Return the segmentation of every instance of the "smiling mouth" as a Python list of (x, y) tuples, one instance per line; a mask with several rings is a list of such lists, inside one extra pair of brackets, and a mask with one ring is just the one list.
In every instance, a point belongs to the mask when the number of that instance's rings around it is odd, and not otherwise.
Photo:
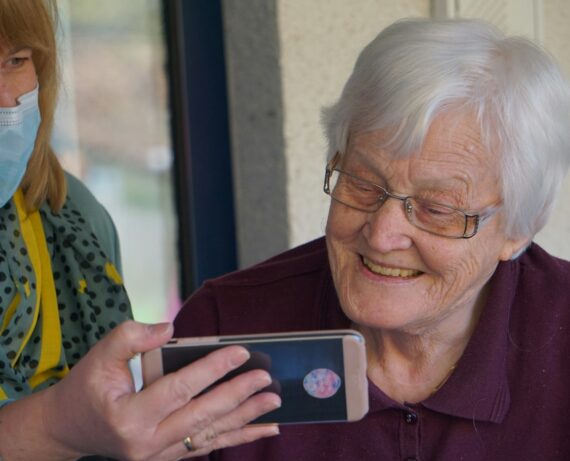
[(408, 269), (396, 268), (392, 268), (379, 265), (373, 263), (365, 257), (362, 257), (362, 260), (365, 266), (372, 272), (376, 274), (386, 276), (406, 278), (415, 277), (421, 274), (421, 271)]

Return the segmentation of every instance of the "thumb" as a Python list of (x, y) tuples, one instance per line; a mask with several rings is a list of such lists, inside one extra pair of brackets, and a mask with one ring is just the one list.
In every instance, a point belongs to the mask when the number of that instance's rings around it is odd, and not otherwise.
[(151, 350), (164, 344), (173, 337), (173, 326), (171, 322), (152, 324), (146, 324), (130, 320), (124, 322), (110, 332), (106, 337), (101, 340), (97, 346), (105, 349), (105, 353), (109, 357), (122, 361), (128, 360), (137, 354)]

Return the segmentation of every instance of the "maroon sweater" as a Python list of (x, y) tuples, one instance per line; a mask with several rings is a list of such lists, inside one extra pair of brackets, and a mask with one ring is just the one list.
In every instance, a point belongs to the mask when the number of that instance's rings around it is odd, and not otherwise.
[[(516, 260), (500, 264), (492, 278), (489, 298), (472, 338), (451, 377), (434, 395), (417, 404), (401, 404), (392, 400), (373, 384), (369, 383), (370, 413), (359, 422), (281, 426), (280, 436), (212, 453), (208, 459), (223, 461), (325, 461), (458, 460), (570, 460), (570, 334), (570, 263), (553, 257), (534, 244)], [(324, 240), (321, 238), (250, 268), (209, 281), (188, 300), (175, 321), (176, 337), (344, 328), (349, 326), (349, 321), (340, 308), (331, 277)]]

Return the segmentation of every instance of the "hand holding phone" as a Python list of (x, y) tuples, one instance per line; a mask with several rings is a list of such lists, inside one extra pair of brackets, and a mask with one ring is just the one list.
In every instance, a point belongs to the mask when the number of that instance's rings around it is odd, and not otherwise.
[(265, 369), (272, 375), (273, 383), (263, 391), (271, 391), (281, 395), (282, 407), (255, 420), (254, 423), (296, 423), (354, 421), (362, 418), (368, 412), (368, 386), (366, 376), (366, 357), (363, 337), (353, 329), (309, 332), (192, 338), (179, 338), (162, 347), (146, 353), (142, 356), (143, 380), (145, 387), (164, 374), (175, 371), (227, 345), (238, 344), (249, 350), (251, 357), (245, 364), (227, 375), (215, 384), (226, 381), (239, 374), (252, 369)]

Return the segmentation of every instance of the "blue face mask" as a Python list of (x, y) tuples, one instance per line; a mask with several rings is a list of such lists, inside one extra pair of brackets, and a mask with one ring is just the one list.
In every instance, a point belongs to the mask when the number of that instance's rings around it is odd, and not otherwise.
[(17, 107), (0, 108), (0, 207), (2, 207), (10, 200), (17, 189), (26, 171), (27, 165), (33, 150), (41, 118), (38, 103), (38, 85), (34, 90), (19, 97)]

